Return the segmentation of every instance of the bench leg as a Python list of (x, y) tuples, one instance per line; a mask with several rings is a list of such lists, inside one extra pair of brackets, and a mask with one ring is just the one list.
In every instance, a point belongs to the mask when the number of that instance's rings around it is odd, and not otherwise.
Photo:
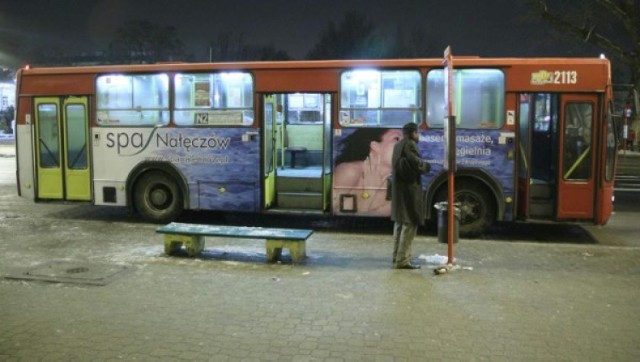
[(193, 257), (197, 256), (204, 248), (204, 238), (200, 236), (196, 235), (176, 235), (166, 234), (164, 241), (165, 254), (170, 255), (174, 255), (181, 247), (184, 243), (188, 256)]
[(297, 264), (302, 262), (306, 256), (306, 252), (305, 241), (297, 241), (277, 240), (273, 240), (269, 239), (266, 241), (267, 255), (267, 262), (273, 263), (280, 260), (281, 254), (283, 248), (288, 248), (292, 259), (293, 263)]
[(266, 261), (270, 263), (274, 263), (281, 259), (282, 248), (281, 247), (277, 247), (270, 245), (267, 241), (266, 260)]
[(296, 242), (288, 242), (288, 246), (292, 259), (293, 263), (298, 264), (302, 262), (306, 257), (306, 250), (305, 241), (300, 241)]

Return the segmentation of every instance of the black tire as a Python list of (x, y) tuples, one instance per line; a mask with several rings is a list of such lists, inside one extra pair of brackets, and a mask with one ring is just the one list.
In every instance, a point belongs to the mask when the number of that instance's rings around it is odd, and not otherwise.
[(153, 171), (144, 173), (135, 184), (134, 193), (134, 200), (136, 209), (143, 218), (148, 221), (158, 223), (165, 223), (176, 219), (183, 212), (183, 202), (182, 193), (176, 181), (164, 172)]
[[(455, 183), (455, 202), (459, 204), (460, 213), (459, 226), (459, 232), (461, 237), (472, 238), (480, 235), (487, 231), (489, 227), (494, 224), (496, 219), (495, 204), (494, 199), (487, 188), (477, 182), (465, 180), (462, 180)], [(447, 187), (445, 184), (435, 197), (435, 203), (447, 200)], [(437, 220), (437, 212), (432, 217), (433, 222)]]

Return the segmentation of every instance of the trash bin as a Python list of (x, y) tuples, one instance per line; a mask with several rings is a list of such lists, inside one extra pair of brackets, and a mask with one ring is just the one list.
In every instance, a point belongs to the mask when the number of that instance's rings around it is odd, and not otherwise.
[[(434, 205), (434, 208), (438, 210), (437, 229), (437, 237), (439, 242), (444, 243), (448, 243), (448, 202), (444, 201), (443, 202), (439, 202)], [(457, 244), (459, 236), (459, 231), (460, 209), (457, 204), (454, 204), (454, 221), (455, 219), (453, 242)]]

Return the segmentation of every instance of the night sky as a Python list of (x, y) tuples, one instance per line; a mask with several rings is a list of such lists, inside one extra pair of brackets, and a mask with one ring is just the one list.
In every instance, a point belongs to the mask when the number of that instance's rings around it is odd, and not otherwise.
[[(424, 29), (429, 43), (439, 52), (433, 56), (441, 56), (441, 51), (449, 44), (456, 55), (505, 56), (599, 56), (596, 50), (575, 40), (560, 37), (545, 24), (530, 14), (530, 10), (524, 1), (508, 0), (181, 0), (0, 0), (0, 37), (19, 41), (22, 50), (35, 47), (57, 47), (73, 52), (92, 52), (106, 49), (117, 28), (129, 20), (147, 20), (162, 26), (175, 26), (188, 51), (201, 60), (206, 60), (208, 45), (220, 33), (230, 31), (234, 34), (244, 34), (245, 43), (259, 45), (272, 45), (287, 52), (296, 59), (302, 59), (318, 40), (329, 21), (340, 22), (347, 11), (354, 10), (365, 15), (380, 29), (394, 28), (401, 24), (406, 31), (416, 27)], [(0, 63), (21, 62), (1, 48)]]

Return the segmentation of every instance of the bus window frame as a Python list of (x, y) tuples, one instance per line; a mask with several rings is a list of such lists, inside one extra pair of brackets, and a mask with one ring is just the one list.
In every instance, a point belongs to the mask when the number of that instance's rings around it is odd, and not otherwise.
[[(100, 127), (136, 127), (151, 128), (161, 126), (168, 126), (172, 120), (171, 107), (172, 109), (172, 98), (171, 79), (169, 71), (157, 71), (155, 72), (146, 72), (142, 73), (130, 72), (106, 73), (100, 73), (96, 75), (95, 82), (95, 99), (96, 124)], [(103, 77), (117, 77), (121, 76), (135, 78), (135, 77), (164, 75), (166, 78), (166, 106), (162, 107), (144, 108), (140, 107), (124, 108), (100, 108), (100, 102), (99, 79)], [(111, 112), (135, 112), (143, 117), (150, 112), (160, 112), (162, 116), (161, 119), (162, 122), (148, 123), (114, 123), (109, 114)], [(131, 94), (132, 100), (132, 104), (135, 99), (135, 89), (133, 85)]]
[[(359, 128), (363, 127), (382, 128), (398, 128), (410, 120), (403, 121), (399, 123), (382, 123), (378, 122), (384, 117), (384, 112), (396, 111), (413, 113), (411, 122), (421, 125), (424, 121), (424, 107), (423, 96), (424, 92), (423, 85), (423, 72), (417, 68), (385, 68), (363, 67), (357, 67), (353, 68), (345, 68), (339, 74), (338, 90), (339, 100), (338, 109), (339, 115), (338, 122), (342, 128), (348, 127)], [(352, 72), (377, 72), (380, 78), (380, 85), (378, 101), (380, 105), (376, 108), (356, 107), (343, 107), (344, 85), (344, 75)], [(414, 107), (384, 107), (384, 94), (385, 88), (381, 87), (383, 82), (382, 73), (400, 72), (413, 73), (417, 75), (417, 88), (413, 90), (418, 92), (416, 99), (419, 104)], [(358, 117), (351, 117), (357, 111), (366, 112), (376, 112), (376, 122), (365, 122)]]
[[(456, 129), (481, 130), (501, 129), (505, 126), (506, 122), (507, 90), (507, 81), (504, 69), (491, 67), (464, 67), (464, 68), (454, 68), (454, 98), (453, 102), (454, 108), (454, 114), (456, 117)], [(456, 76), (459, 71), (476, 71), (474, 70), (487, 71), (495, 71), (500, 73), (502, 77), (500, 84), (500, 90), (498, 93), (501, 98), (495, 112), (499, 117), (496, 122), (482, 122), (476, 123), (477, 127), (462, 126), (461, 122), (463, 118), (461, 117), (460, 104), (465, 97), (462, 93), (463, 90), (455, 89), (460, 79)], [(428, 127), (434, 129), (444, 129), (444, 70), (441, 68), (431, 68), (426, 73), (424, 78), (425, 98), (424, 102), (425, 106), (425, 122)], [(430, 118), (429, 99), (431, 93), (442, 95), (442, 102), (443, 106), (442, 117), (438, 117), (438, 113)], [(429, 75), (438, 72), (442, 72), (443, 88), (432, 92), (429, 90), (434, 87), (429, 87)], [(443, 123), (430, 123), (431, 118), (441, 118)]]
[[(323, 115), (324, 107), (322, 93), (306, 92), (298, 92), (286, 94), (285, 101), (285, 107), (286, 111), (285, 118), (287, 124), (298, 125), (314, 125), (323, 124), (322, 113)], [(305, 112), (317, 113), (319, 117), (317, 120), (302, 120), (308, 117), (301, 116)], [(300, 98), (301, 106), (292, 106), (292, 101), (293, 97)], [(297, 112), (295, 120), (293, 119), (292, 112)], [(312, 105), (311, 103), (311, 96), (316, 99)]]
[[(597, 116), (594, 112), (597, 108), (592, 102), (582, 101), (569, 101), (564, 104), (562, 112), (564, 116), (563, 139), (561, 152), (562, 156), (562, 179), (566, 182), (585, 182), (591, 179), (595, 171), (593, 166), (594, 154), (593, 134)], [(590, 122), (584, 122), (584, 115), (589, 115)]]
[[(172, 88), (171, 110), (172, 124), (179, 128), (228, 127), (252, 127), (255, 121), (256, 113), (255, 107), (256, 83), (255, 75), (251, 71), (238, 69), (220, 69), (213, 71), (175, 71), (171, 73), (170, 81)], [(214, 108), (214, 106), (204, 107), (198, 107), (178, 108), (177, 104), (177, 77), (182, 76), (204, 75), (213, 76), (224, 74), (231, 74), (233, 73), (241, 74), (244, 76), (249, 76), (251, 86), (249, 99), (252, 104), (248, 107), (236, 107), (232, 108), (228, 107), (218, 108)], [(207, 121), (199, 124), (195, 121), (190, 124), (176, 122), (178, 112), (194, 112), (194, 116), (198, 110), (202, 115), (207, 114)], [(227, 121), (215, 123), (209, 123), (208, 116), (214, 116), (229, 120), (235, 116), (240, 116), (240, 122), (235, 123)], [(244, 99), (244, 94), (240, 99)], [(247, 119), (251, 121), (244, 121)]]

